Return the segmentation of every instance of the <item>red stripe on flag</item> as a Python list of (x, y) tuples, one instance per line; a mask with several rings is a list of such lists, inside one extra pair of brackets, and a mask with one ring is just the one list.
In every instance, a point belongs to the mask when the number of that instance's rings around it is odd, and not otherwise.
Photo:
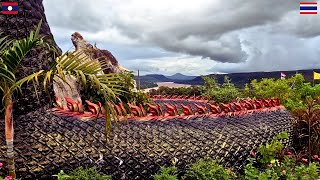
[(317, 2), (300, 2), (300, 4), (312, 4), (317, 5)]
[(317, 14), (317, 12), (300, 12), (300, 14)]
[(2, 2), (1, 5), (4, 6), (18, 6), (18, 2)]
[(5, 15), (12, 14), (18, 14), (18, 11), (1, 11), (2, 14), (7, 14)]

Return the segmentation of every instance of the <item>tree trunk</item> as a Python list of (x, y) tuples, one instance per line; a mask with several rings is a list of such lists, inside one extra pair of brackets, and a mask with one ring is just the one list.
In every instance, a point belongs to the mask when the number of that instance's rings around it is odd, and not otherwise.
[(14, 134), (13, 121), (12, 112), (13, 106), (13, 102), (11, 97), (10, 97), (6, 99), (5, 104), (5, 135), (7, 147), (7, 153), (8, 163), (9, 175), (13, 177), (14, 180), (16, 177), (15, 170), (14, 157), (13, 144)]

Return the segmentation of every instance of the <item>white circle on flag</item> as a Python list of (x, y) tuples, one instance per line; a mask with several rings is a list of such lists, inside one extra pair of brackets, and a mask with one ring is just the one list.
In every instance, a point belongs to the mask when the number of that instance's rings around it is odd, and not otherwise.
[(11, 11), (12, 11), (13, 7), (12, 9), (12, 6), (8, 6), (8, 10)]

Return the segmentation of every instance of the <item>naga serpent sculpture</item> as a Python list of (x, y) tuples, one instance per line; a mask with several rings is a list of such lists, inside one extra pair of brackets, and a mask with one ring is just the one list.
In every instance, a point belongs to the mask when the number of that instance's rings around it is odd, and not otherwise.
[[(53, 179), (52, 175), (57, 173), (61, 170), (69, 171), (81, 166), (87, 167), (96, 166), (100, 172), (111, 175), (115, 179), (152, 179), (152, 175), (158, 171), (160, 166), (172, 164), (173, 159), (177, 160), (176, 165), (181, 175), (188, 164), (203, 158), (211, 158), (227, 167), (239, 170), (245, 165), (245, 161), (253, 150), (258, 146), (271, 140), (275, 134), (285, 131), (291, 133), (291, 127), (292, 117), (276, 99), (246, 100), (224, 104), (210, 103), (200, 98), (187, 99), (183, 97), (177, 97), (173, 98), (154, 96), (155, 105), (149, 104), (146, 112), (142, 106), (129, 105), (131, 112), (127, 116), (128, 120), (120, 121), (118, 125), (112, 123), (113, 130), (106, 139), (105, 132), (105, 122), (101, 103), (95, 104), (86, 100), (89, 111), (83, 111), (78, 102), (66, 98), (68, 109), (63, 109), (59, 106), (51, 110), (41, 109), (29, 113), (17, 119), (15, 125), (15, 160), (18, 177), (25, 179)], [(6, 161), (6, 146), (0, 146), (0, 161)], [(118, 115), (128, 114), (122, 103), (116, 107)], [(0, 120), (0, 132), (4, 132), (4, 126)], [(96, 119), (97, 112), (100, 112), (100, 118)], [(4, 137), (0, 135), (0, 141), (4, 142)]]
[[(62, 170), (68, 171), (80, 166), (95, 166), (103, 173), (112, 175), (114, 179), (152, 179), (151, 175), (157, 172), (160, 166), (171, 164), (171, 159), (177, 159), (176, 165), (181, 174), (189, 163), (208, 157), (214, 159), (225, 166), (240, 169), (249, 155), (250, 151), (259, 145), (270, 141), (273, 135), (283, 131), (291, 132), (292, 116), (275, 100), (268, 100), (246, 101), (224, 104), (218, 104), (213, 102), (207, 103), (203, 97), (190, 98), (186, 96), (153, 96), (156, 105), (149, 104), (146, 112), (140, 105), (130, 107), (132, 113), (128, 113), (123, 104), (119, 104), (115, 109), (119, 115), (128, 115), (128, 121), (120, 121), (118, 125), (112, 123), (113, 129), (108, 138), (105, 137), (105, 122), (103, 117), (95, 120), (95, 114), (99, 112), (104, 113), (100, 105), (87, 102), (89, 112), (85, 111), (78, 99), (64, 99), (69, 102), (67, 111), (58, 107), (62, 105), (57, 98), (57, 108), (49, 111), (43, 107), (49, 103), (44, 92), (39, 87), (40, 102), (39, 104), (31, 85), (24, 88), (24, 95), (16, 96), (15, 116), (22, 115), (14, 119), (15, 132), (14, 151), (17, 175), (23, 179), (55, 179), (51, 176)], [(45, 40), (58, 47), (55, 43), (45, 16), (42, 0), (19, 0), (19, 14), (7, 16), (0, 15), (0, 31), (18, 40), (29, 35), (30, 30), (35, 28), (42, 18), (43, 22), (40, 33), (47, 36)], [(22, 63), (25, 68), (18, 74), (22, 75), (31, 73), (50, 66), (54, 59), (51, 53), (44, 49), (34, 49)], [(0, 120), (0, 162), (6, 162), (6, 149), (4, 135), (4, 122)], [(1, 168), (0, 176), (7, 175), (6, 168)], [(97, 56), (109, 52), (103, 51), (92, 55)]]

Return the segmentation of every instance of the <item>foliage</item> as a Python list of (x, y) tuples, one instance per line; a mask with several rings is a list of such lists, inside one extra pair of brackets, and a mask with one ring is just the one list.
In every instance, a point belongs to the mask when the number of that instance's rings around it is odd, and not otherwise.
[(284, 147), (281, 141), (281, 140), (288, 139), (288, 134), (284, 132), (282, 133), (280, 133), (274, 137), (273, 138), (270, 144), (268, 143), (264, 146), (260, 145), (258, 148), (258, 152), (262, 155), (262, 158), (259, 160), (263, 163), (269, 163), (275, 160), (281, 152)]
[[(305, 107), (301, 108), (296, 108), (293, 112), (295, 119), (293, 126), (296, 132), (294, 135), (295, 145), (294, 143), (295, 148), (299, 149), (301, 151), (309, 151), (310, 154), (319, 154), (320, 152), (320, 99), (318, 98), (313, 99), (311, 98), (306, 98), (308, 99), (304, 101), (304, 104), (306, 104), (306, 109)], [(309, 130), (310, 127), (310, 132)], [(310, 144), (309, 142), (310, 139)]]
[(144, 83), (140, 82), (141, 84), (140, 85), (140, 89), (144, 89), (158, 87), (158, 85), (154, 82), (142, 82)]
[(72, 76), (76, 77), (77, 81), (81, 83), (84, 88), (88, 87), (92, 88), (103, 97), (104, 107), (108, 113), (106, 113), (106, 132), (111, 131), (111, 118), (110, 114), (112, 115), (114, 120), (117, 122), (118, 118), (116, 115), (115, 110), (113, 106), (109, 106), (106, 104), (114, 104), (118, 99), (121, 94), (126, 92), (122, 90), (123, 84), (120, 77), (116, 74), (99, 74), (107, 67), (107, 63), (100, 62), (95, 59), (89, 59), (84, 55), (82, 51), (76, 51), (71, 53), (66, 53), (59, 57), (52, 65), (50, 69), (46, 70), (41, 70), (16, 82), (13, 86), (13, 89), (18, 88), (20, 91), (22, 85), (31, 81), (35, 81), (34, 85), (35, 89), (39, 84), (39, 78), (43, 81), (44, 90), (48, 91), (47, 88), (53, 81), (53, 77), (57, 77), (61, 79), (66, 83), (66, 76)]
[[(278, 80), (270, 79), (264, 79), (260, 81), (253, 80), (249, 87), (252, 96), (259, 98), (264, 98), (275, 97), (279, 98), (281, 102), (287, 109), (293, 113), (295, 120), (293, 124), (294, 128), (294, 145), (297, 150), (302, 151), (306, 151), (309, 144), (309, 137), (311, 142), (310, 144), (311, 146), (309, 151), (316, 154), (320, 153), (320, 124), (318, 111), (319, 101), (315, 100), (320, 98), (320, 84), (312, 86), (311, 83), (305, 81), (304, 77), (300, 74), (296, 74), (288, 79), (282, 79)], [(309, 134), (309, 123), (310, 125), (310, 137)]]
[(272, 97), (279, 98), (281, 102), (287, 109), (292, 111), (298, 108), (306, 108), (306, 104), (304, 102), (308, 97), (315, 98), (320, 96), (320, 84), (313, 86), (308, 82), (306, 82), (304, 78), (301, 74), (297, 74), (287, 79), (280, 79), (276, 80), (271, 78), (265, 78), (260, 81), (254, 80), (250, 83), (250, 85), (246, 86), (244, 91), (246, 97), (249, 93), (250, 96), (258, 98), (270, 98)]
[[(48, 94), (50, 96), (48, 89), (55, 77), (62, 79), (63, 81), (67, 83), (66, 76), (71, 76), (76, 77), (79, 82), (85, 87), (89, 84), (93, 88), (102, 95), (106, 103), (104, 107), (106, 110), (106, 133), (111, 130), (111, 118), (110, 113), (112, 114), (114, 120), (118, 120), (115, 110), (113, 106), (107, 106), (107, 104), (114, 104), (115, 101), (120, 94), (126, 92), (122, 90), (122, 82), (116, 74), (100, 74), (103, 70), (107, 68), (107, 63), (97, 61), (97, 59), (88, 59), (82, 51), (76, 51), (72, 53), (66, 53), (61, 56), (55, 61), (53, 63), (49, 69), (44, 69), (24, 77), (20, 78), (17, 72), (22, 67), (21, 63), (27, 54), (35, 47), (48, 46), (49, 50), (53, 50), (55, 52), (49, 45), (43, 41), (44, 37), (40, 37), (39, 33), (42, 21), (40, 21), (36, 30), (31, 32), (29, 36), (20, 40), (8, 40), (7, 36), (0, 38), (0, 92), (3, 96), (2, 101), (5, 111), (5, 134), (7, 143), (13, 141), (14, 134), (12, 113), (13, 103), (14, 105), (13, 95), (15, 91), (20, 91), (22, 94), (22, 87), (32, 81), (37, 97), (37, 88), (40, 83), (40, 79), (43, 84), (44, 89)], [(8, 158), (9, 166), (9, 175), (15, 178), (14, 160), (11, 156)], [(8, 147), (8, 152), (13, 151), (12, 146)]]
[(176, 172), (176, 167), (172, 166), (170, 167), (162, 167), (160, 168), (160, 172), (157, 174), (156, 174), (153, 176), (155, 180), (178, 180), (178, 178)]
[(303, 179), (304, 180), (317, 179), (320, 175), (319, 171), (319, 167), (317, 163), (312, 163), (308, 165), (304, 164), (308, 161), (299, 155), (295, 156), (291, 153), (284, 157), (284, 147), (281, 141), (288, 138), (287, 133), (281, 133), (273, 138), (272, 142), (258, 148), (258, 153), (253, 153), (254, 158), (250, 158), (248, 163), (245, 168), (245, 175), (240, 178), (244, 179), (253, 180), (259, 179), (257, 180), (280, 179), (299, 180)]
[[(318, 163), (313, 162), (307, 165), (307, 160), (302, 157), (305, 155), (301, 154), (295, 155), (291, 153), (286, 151), (282, 142), (288, 138), (288, 134), (284, 132), (274, 137), (272, 141), (264, 146), (263, 145), (259, 146), (256, 153), (251, 153), (254, 158), (249, 158), (249, 162), (244, 169), (244, 174), (237, 174), (216, 164), (214, 161), (210, 160), (209, 161), (201, 160), (195, 163), (190, 165), (182, 179), (187, 180), (201, 180), (206, 179), (211, 180), (229, 179), (258, 180), (276, 180), (280, 179), (293, 180), (314, 180), (318, 178), (320, 174), (319, 167)], [(166, 177), (165, 175), (175, 175), (175, 167), (167, 170), (163, 170), (161, 174), (164, 176), (160, 177)], [(316, 159), (319, 160), (320, 158)]]
[(243, 93), (243, 97), (252, 97), (252, 94), (250, 89), (249, 84), (246, 83), (242, 92)]
[(202, 96), (206, 97), (208, 99), (215, 100), (213, 101), (220, 102), (229, 102), (237, 98), (238, 97), (242, 96), (239, 90), (231, 83), (231, 79), (227, 76), (224, 77), (224, 83), (221, 85), (218, 83), (215, 77), (205, 76), (203, 76), (204, 84), (202, 91)]
[(147, 107), (147, 103), (152, 103), (150, 104), (154, 103), (146, 93), (139, 91), (137, 92), (131, 92), (130, 97), (129, 103), (130, 101), (133, 104), (137, 105), (142, 104), (145, 109)]
[[(130, 95), (134, 88), (133, 74), (128, 72), (125, 72), (117, 74), (117, 81), (122, 83), (120, 88), (119, 86), (120, 92), (117, 94), (119, 98), (119, 99), (115, 99), (113, 100), (118, 103), (120, 98), (121, 102), (122, 100), (126, 100), (125, 98)], [(102, 102), (103, 104), (104, 100), (105, 102), (103, 94), (96, 90), (95, 85), (96, 84), (90, 84), (84, 88), (81, 93), (83, 99), (89, 100), (94, 103)], [(109, 82), (112, 83), (112, 82), (113, 81)]]
[(215, 161), (211, 160), (208, 160), (206, 161), (202, 159), (197, 162), (193, 164), (190, 165), (185, 174), (182, 178), (184, 180), (201, 180), (205, 179), (212, 180), (225, 180), (234, 179), (236, 178), (235, 174), (231, 171), (224, 168), (220, 165), (216, 164)]
[(110, 180), (112, 179), (111, 176), (101, 174), (97, 171), (95, 167), (91, 168), (85, 169), (81, 167), (80, 167), (76, 169), (69, 174), (67, 174), (62, 170), (56, 175), (52, 175), (55, 176), (59, 179), (57, 180)]
[(121, 78), (124, 83), (124, 88), (123, 90), (129, 93), (124, 93), (119, 96), (119, 97), (123, 102), (137, 105), (142, 104), (144, 107), (145, 108), (147, 107), (147, 103), (153, 103), (153, 102), (146, 93), (142, 92), (143, 91), (138, 91), (135, 89), (135, 85), (134, 76), (132, 72), (126, 72), (128, 73), (123, 73), (121, 74)]

